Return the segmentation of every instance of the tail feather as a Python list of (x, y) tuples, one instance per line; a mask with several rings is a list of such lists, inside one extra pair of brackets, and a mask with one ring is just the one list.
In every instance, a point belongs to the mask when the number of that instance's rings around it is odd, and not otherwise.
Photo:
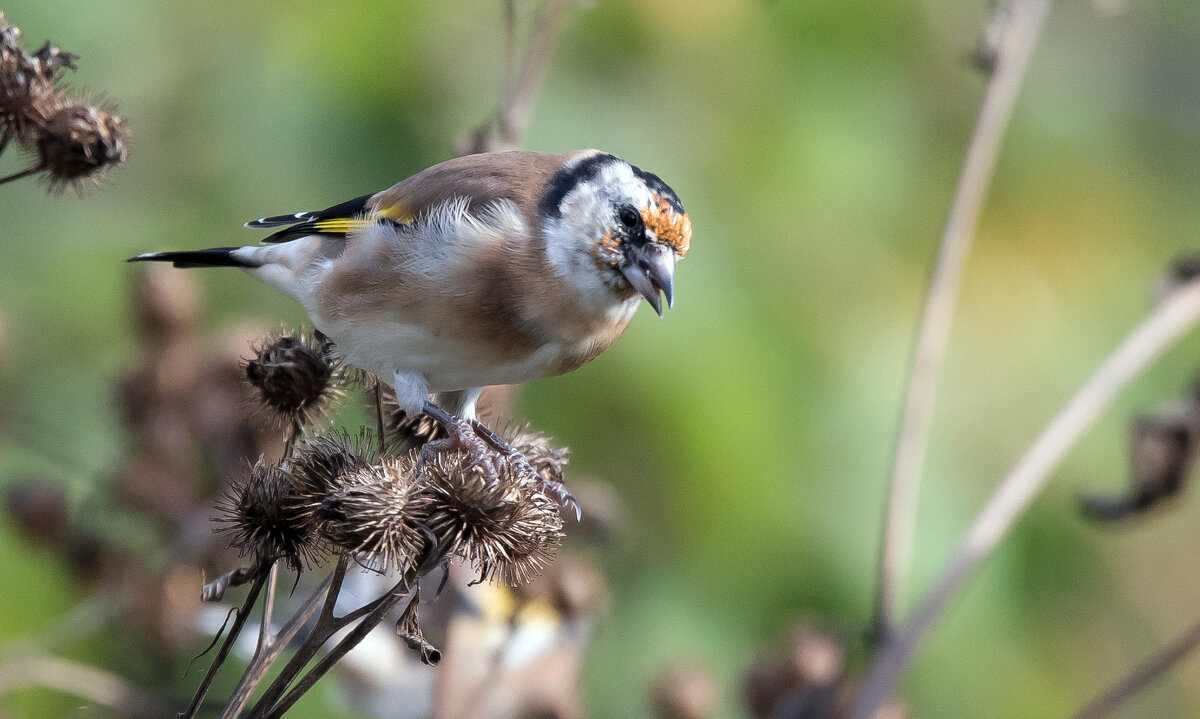
[(258, 265), (238, 258), (234, 255), (234, 251), (241, 248), (233, 247), (225, 247), (188, 251), (174, 251), (145, 253), (128, 259), (127, 262), (141, 262), (145, 261), (170, 262), (177, 268), (218, 267), (253, 267)]

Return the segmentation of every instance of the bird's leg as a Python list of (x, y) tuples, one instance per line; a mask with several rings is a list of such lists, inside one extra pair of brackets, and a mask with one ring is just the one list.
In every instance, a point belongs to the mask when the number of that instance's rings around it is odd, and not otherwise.
[(501, 459), (525, 480), (532, 482), (561, 505), (574, 510), (577, 519), (582, 515), (578, 503), (562, 482), (546, 479), (530, 464), (523, 454), (485, 425), (474, 419), (463, 419), (427, 401), (424, 406), (424, 412), (442, 425), (448, 434), (447, 438), (428, 443), (422, 447), (418, 459), (418, 470), (440, 451), (463, 451), (472, 457), (472, 465), (482, 465), (490, 481), (497, 481), (500, 473), (499, 463)]
[(498, 468), (496, 464), (496, 455), (478, 435), (469, 421), (455, 415), (426, 400), (423, 408), (424, 412), (442, 425), (447, 434), (446, 438), (429, 442), (422, 446), (418, 456), (418, 471), (439, 452), (462, 451), (472, 458), (471, 466), (483, 465), (490, 481), (498, 480)]
[(505, 455), (507, 459), (523, 477), (536, 483), (540, 489), (563, 506), (574, 511), (577, 522), (581, 517), (581, 509), (576, 499), (562, 482), (546, 478), (531, 465), (522, 453), (477, 419), (470, 420), (470, 422), (479, 436), (494, 448)]

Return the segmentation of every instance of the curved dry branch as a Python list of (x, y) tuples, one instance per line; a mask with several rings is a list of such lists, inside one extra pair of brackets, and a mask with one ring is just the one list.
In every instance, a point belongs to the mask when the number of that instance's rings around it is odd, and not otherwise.
[(998, 486), (965, 535), (959, 547), (932, 588), (925, 593), (907, 623), (897, 632), (884, 638), (872, 660), (869, 672), (851, 719), (869, 719), (892, 691), (920, 642), (961, 589), (966, 579), (981, 561), (993, 551), (1023, 511), (1046, 484), (1061, 461), (1122, 388), (1141, 373), (1151, 361), (1200, 321), (1200, 278), (1183, 286), (1156, 308), (1105, 361), (1041, 432)]

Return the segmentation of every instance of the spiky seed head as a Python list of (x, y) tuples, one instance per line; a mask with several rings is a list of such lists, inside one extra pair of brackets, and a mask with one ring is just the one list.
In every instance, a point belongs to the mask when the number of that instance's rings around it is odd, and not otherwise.
[(57, 188), (70, 183), (80, 190), (85, 180), (99, 180), (102, 172), (126, 160), (128, 155), (124, 120), (105, 108), (95, 105), (81, 105), (68, 101), (59, 103), (47, 118), (43, 129), (36, 133), (36, 152), (51, 184)]
[(226, 490), (217, 500), (219, 530), (230, 534), (230, 545), (238, 550), (241, 556), (253, 556), (259, 560), (284, 560), (293, 570), (298, 571), (316, 562), (322, 550), (315, 532), (312, 511), (301, 502), (286, 472), (279, 466), (266, 464), (260, 459), (250, 470), (243, 482)]
[(325, 434), (306, 437), (297, 447), (287, 466), (292, 485), (303, 501), (314, 506), (322, 500), (326, 494), (346, 481), (345, 476), (370, 470), (375, 459), (373, 434), (364, 428), (354, 435), (344, 430), (334, 430)]
[(411, 461), (388, 457), (379, 464), (340, 475), (315, 508), (315, 515), (320, 533), (337, 552), (353, 554), (366, 565), (383, 572), (401, 569), (415, 556), (424, 538), (408, 519), (408, 505), (412, 471)]
[(481, 580), (494, 580), (516, 586), (541, 573), (553, 558), (563, 538), (562, 523), (556, 502), (506, 464), (501, 463), (498, 479), (490, 480), (483, 466), (462, 452), (442, 452), (426, 462), (413, 487), (408, 501), (410, 521), (431, 531), (441, 545), (450, 547), (448, 552), (472, 562), (479, 571)]
[(285, 331), (268, 338), (253, 348), (255, 356), (245, 361), (246, 376), (257, 392), (260, 405), (266, 413), (290, 425), (303, 427), (320, 417), (329, 406), (337, 394), (336, 377), (339, 363), (331, 356), (330, 345), (305, 333)]
[(41, 48), (28, 57), (37, 75), (47, 82), (53, 83), (57, 80), (63, 69), (76, 70), (75, 62), (80, 56), (65, 51), (47, 41)]

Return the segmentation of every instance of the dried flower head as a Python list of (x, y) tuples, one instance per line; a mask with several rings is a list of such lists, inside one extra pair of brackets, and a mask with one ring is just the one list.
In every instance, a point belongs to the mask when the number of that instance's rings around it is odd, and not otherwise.
[(450, 546), (449, 552), (472, 562), (479, 570), (481, 580), (495, 580), (519, 586), (542, 572), (553, 558), (563, 538), (562, 523), (556, 502), (506, 464), (500, 464), (499, 477), (493, 482), (482, 467), (464, 453), (444, 452), (436, 455), (423, 466), (409, 497), (410, 521), (432, 532), (440, 544)]
[(53, 71), (48, 78), (37, 66), (34, 59), (26, 55), (20, 43), (21, 35), (19, 28), (9, 24), (0, 13), (0, 149), (6, 141), (21, 134), (28, 126), (32, 108), (36, 105), (53, 98)]
[(269, 415), (295, 427), (303, 427), (322, 415), (338, 393), (336, 381), (338, 363), (331, 355), (331, 347), (325, 339), (299, 332), (285, 331), (267, 339), (254, 348), (255, 356), (245, 362), (246, 377), (256, 389), (260, 405)]
[(371, 471), (374, 459), (374, 436), (369, 430), (363, 429), (358, 434), (352, 435), (344, 430), (335, 430), (325, 434), (305, 438), (299, 445), (287, 466), (292, 485), (304, 501), (313, 506), (319, 503), (327, 493), (346, 482), (345, 476)]
[(357, 556), (361, 562), (382, 572), (399, 569), (410, 561), (423, 542), (422, 535), (408, 519), (408, 503), (412, 471), (411, 463), (390, 457), (377, 465), (338, 475), (336, 483), (328, 490), (314, 509), (319, 532), (335, 550)]
[(322, 551), (315, 532), (312, 511), (301, 502), (286, 472), (279, 466), (266, 464), (260, 459), (250, 470), (245, 480), (239, 485), (226, 490), (217, 500), (218, 521), (224, 525), (218, 530), (230, 533), (230, 545), (238, 550), (241, 556), (252, 556), (261, 561), (283, 560), (296, 572), (315, 562)]
[(0, 14), (0, 151), (15, 138), (24, 150), (36, 157), (34, 164), (24, 170), (0, 179), (1, 183), (41, 173), (52, 191), (71, 185), (82, 192), (87, 180), (98, 181), (106, 170), (124, 161), (128, 155), (125, 122), (109, 108), (76, 99), (57, 89), (56, 84), (64, 69), (74, 69), (77, 56), (47, 42), (33, 54), (27, 54), (20, 45), (20, 29), (10, 26)]
[(60, 189), (69, 184), (82, 191), (85, 180), (99, 182), (104, 171), (127, 160), (128, 153), (125, 135), (125, 121), (106, 108), (95, 105), (79, 105), (69, 101), (60, 103), (45, 120), (39, 132), (35, 133), (35, 145), (41, 168), (46, 172), (52, 189)]

